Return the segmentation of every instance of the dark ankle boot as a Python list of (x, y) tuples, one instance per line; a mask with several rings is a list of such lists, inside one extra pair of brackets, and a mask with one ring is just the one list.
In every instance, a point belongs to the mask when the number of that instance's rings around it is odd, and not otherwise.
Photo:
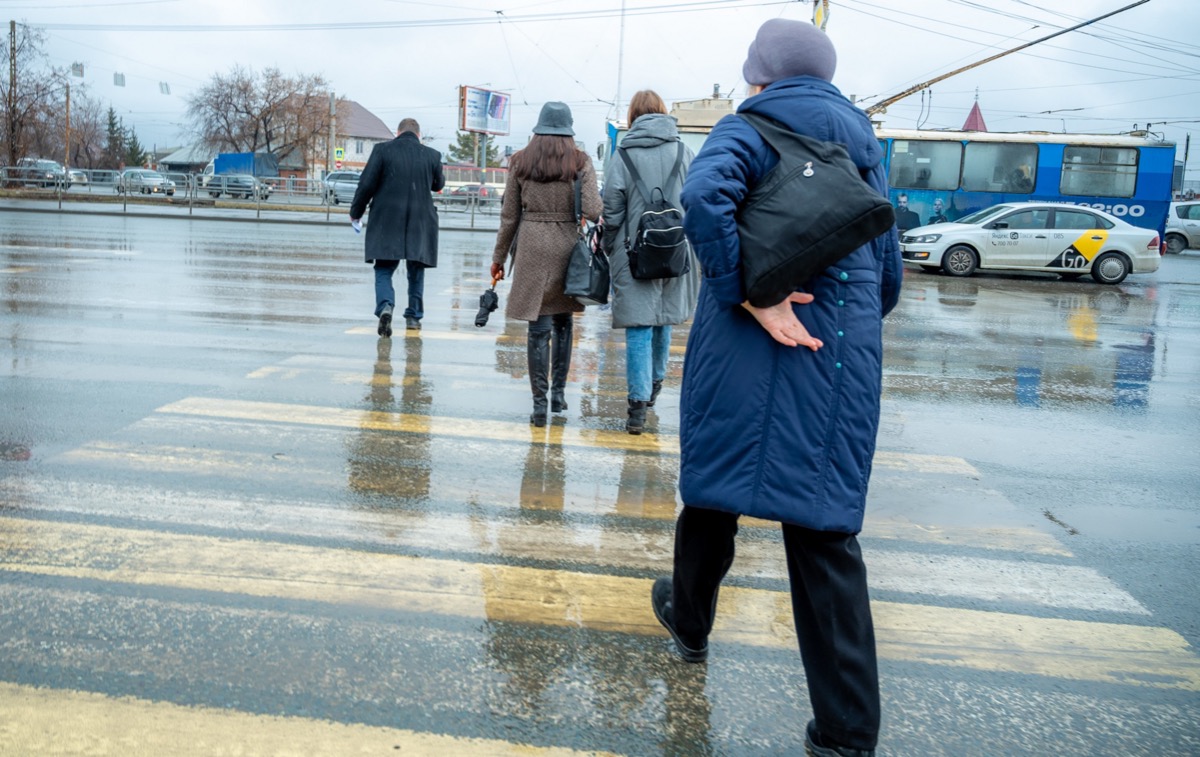
[(531, 331), (527, 334), (527, 350), (528, 370), (533, 401), (533, 412), (530, 417), (531, 424), (537, 427), (545, 427), (547, 418), (547, 396), (551, 333), (547, 331)]
[(656, 400), (660, 393), (663, 385), (663, 380), (652, 380), (652, 390), (650, 398), (647, 402), (647, 407), (654, 407)]
[(564, 394), (571, 361), (573, 334), (573, 319), (570, 314), (565, 314), (565, 318), (555, 317), (553, 330), (552, 349), (552, 375), (550, 393), (550, 407), (552, 412), (559, 413), (568, 409)]
[(630, 435), (640, 435), (643, 431), (645, 424), (647, 402), (638, 400), (628, 399), (628, 417), (626, 429)]

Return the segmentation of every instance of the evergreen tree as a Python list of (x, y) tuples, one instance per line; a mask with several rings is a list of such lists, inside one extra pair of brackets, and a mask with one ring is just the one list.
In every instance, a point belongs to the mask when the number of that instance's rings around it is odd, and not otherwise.
[(139, 140), (133, 127), (129, 127), (126, 139), (125, 164), (129, 167), (140, 167), (145, 163), (147, 156)]
[[(469, 165), (478, 165), (481, 135), (472, 132), (458, 131), (456, 135), (456, 142), (450, 145), (448, 152), (448, 162)], [(500, 167), (499, 144), (494, 136), (488, 135), (487, 150), (487, 166), (492, 167)]]
[(103, 166), (114, 170), (120, 166), (126, 155), (126, 133), (122, 122), (115, 113), (114, 109), (110, 106), (107, 113), (106, 138), (103, 156)]

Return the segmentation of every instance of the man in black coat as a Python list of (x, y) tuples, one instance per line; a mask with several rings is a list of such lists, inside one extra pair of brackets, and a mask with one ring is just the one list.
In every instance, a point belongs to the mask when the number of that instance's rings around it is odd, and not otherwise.
[(370, 203), (371, 219), (366, 229), (365, 261), (374, 264), (376, 299), (375, 315), (379, 318), (378, 332), (380, 336), (392, 336), (391, 322), (395, 299), (392, 278), (401, 260), (406, 261), (408, 303), (404, 311), (406, 327), (412, 330), (418, 329), (423, 313), (424, 274), (427, 267), (437, 267), (438, 214), (431, 194), (442, 189), (445, 184), (440, 152), (421, 144), (419, 123), (407, 117), (399, 123), (396, 139), (374, 146), (360, 180), (350, 210), (350, 218), (354, 224), (361, 219)]

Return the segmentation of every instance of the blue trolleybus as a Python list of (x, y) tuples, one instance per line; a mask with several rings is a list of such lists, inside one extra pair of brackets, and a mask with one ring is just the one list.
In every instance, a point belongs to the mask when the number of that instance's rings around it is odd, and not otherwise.
[(1001, 133), (880, 129), (876, 132), (886, 156), (891, 202), (897, 207), (900, 230), (942, 221), (952, 221), (983, 208), (1006, 202), (1032, 201), (1071, 203), (1103, 210), (1130, 223), (1163, 233), (1170, 201), (1175, 157), (1175, 144), (1145, 137), (1043, 133)]
[[(887, 165), (891, 201), (898, 209), (900, 231), (938, 221), (953, 221), (978, 210), (1006, 202), (1032, 201), (1073, 203), (1099, 209), (1139, 226), (1157, 231), (1162, 239), (1171, 198), (1176, 144), (1147, 136), (1067, 134), (1043, 132), (972, 132), (929, 130), (876, 129)], [(715, 122), (734, 111), (731, 99), (715, 98), (677, 103), (671, 112), (678, 120), (681, 139), (698, 152)], [(627, 130), (624, 124), (609, 122), (606, 148), (601, 156), (606, 163)]]

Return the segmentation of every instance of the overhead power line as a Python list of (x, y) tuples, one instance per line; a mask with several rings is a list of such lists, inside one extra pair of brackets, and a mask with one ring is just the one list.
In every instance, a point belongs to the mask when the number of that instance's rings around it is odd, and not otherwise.
[[(195, 24), (141, 24), (31, 23), (28, 25), (49, 30), (103, 31), (132, 33), (145, 32), (217, 32), (221, 33), (238, 32), (319, 31), (444, 27), (492, 24), (496, 22), (495, 13), (484, 16), (434, 19), (342, 22), (229, 25)], [(767, 0), (760, 2), (746, 2), (742, 0), (698, 0), (691, 2), (653, 5), (625, 9), (625, 15), (636, 16), (686, 12), (702, 12), (738, 8), (794, 4), (795, 0)], [(505, 15), (505, 20), (511, 23), (602, 19), (619, 17), (623, 12), (620, 8), (517, 15)]]
[(867, 108), (867, 114), (874, 114), (885, 110), (887, 106), (933, 84), (968, 70), (1030, 47), (1055, 37), (1062, 35), (1143, 4), (1150, 0), (1136, 0), (1129, 5), (1069, 28), (1060, 30), (1046, 36), (994, 55), (969, 65), (954, 70), (917, 85), (876, 103)]

